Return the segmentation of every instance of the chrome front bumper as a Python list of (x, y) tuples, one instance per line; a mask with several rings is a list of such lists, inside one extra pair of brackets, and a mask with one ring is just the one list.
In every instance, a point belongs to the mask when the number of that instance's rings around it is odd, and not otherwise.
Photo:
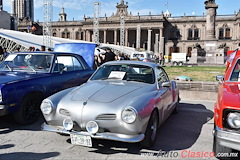
[(218, 140), (220, 145), (223, 146), (237, 150), (239, 150), (240, 152), (240, 133), (238, 133), (235, 131), (230, 130), (222, 129), (216, 126), (215, 131), (214, 129), (214, 134)]
[(62, 127), (59, 126), (59, 127), (49, 125), (45, 123), (43, 123), (41, 127), (43, 129), (41, 130), (47, 131), (60, 133), (67, 134), (74, 134), (90, 136), (94, 139), (104, 139), (117, 141), (133, 143), (139, 142), (143, 140), (144, 138), (144, 134), (134, 135), (129, 135), (114, 133), (107, 132), (92, 134), (88, 132), (84, 131), (70, 131), (66, 130)]

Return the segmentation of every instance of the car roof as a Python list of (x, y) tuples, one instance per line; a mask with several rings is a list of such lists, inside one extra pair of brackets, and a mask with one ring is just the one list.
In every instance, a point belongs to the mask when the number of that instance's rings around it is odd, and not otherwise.
[(112, 61), (104, 63), (103, 65), (116, 65), (127, 64), (138, 65), (142, 65), (154, 68), (160, 66), (158, 64), (151, 62), (136, 61), (132, 61), (125, 60), (121, 61)]
[(27, 52), (15, 52), (10, 54), (27, 54), (25, 53), (30, 54), (50, 54), (57, 55), (60, 54), (58, 55), (62, 54), (60, 55), (68, 54), (77, 55), (81, 56), (79, 54), (66, 52), (50, 52), (44, 51), (46, 52), (42, 51), (37, 51), (31, 52), (25, 51)]

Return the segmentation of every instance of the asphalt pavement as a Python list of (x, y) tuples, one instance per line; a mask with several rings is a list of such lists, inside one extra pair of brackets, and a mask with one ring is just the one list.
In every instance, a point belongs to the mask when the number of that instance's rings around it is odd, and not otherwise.
[(0, 117), (0, 160), (44, 160), (42, 159), (57, 160), (63, 159), (66, 160), (73, 160), (94, 159), (98, 160), (123, 159), (177, 159), (175, 160), (184, 159), (217, 159), (213, 156), (212, 147), (213, 139), (212, 135), (213, 123), (213, 109), (214, 101), (205, 101), (181, 100), (179, 113), (171, 115), (159, 129), (157, 135), (156, 143), (151, 149), (142, 149), (138, 143), (134, 144), (103, 140), (93, 140), (93, 148), (72, 145), (70, 142), (69, 136), (63, 136), (56, 133), (41, 131), (40, 127), (44, 120), (40, 119), (37, 123), (27, 126), (21, 126), (14, 123), (10, 117)]

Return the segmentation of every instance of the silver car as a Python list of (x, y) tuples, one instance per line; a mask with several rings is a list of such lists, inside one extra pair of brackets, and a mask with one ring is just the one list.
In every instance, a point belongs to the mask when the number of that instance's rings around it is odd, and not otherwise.
[(88, 82), (78, 87), (64, 90), (53, 95), (44, 100), (41, 105), (41, 110), (46, 121), (42, 126), (42, 130), (66, 134), (70, 135), (72, 144), (80, 145), (92, 147), (92, 139), (105, 139), (132, 143), (139, 142), (143, 148), (149, 148), (154, 144), (158, 127), (162, 124), (173, 111), (178, 112), (179, 91), (175, 81), (170, 81), (164, 69), (158, 65), (154, 63), (135, 61), (111, 61), (103, 64), (90, 78)]

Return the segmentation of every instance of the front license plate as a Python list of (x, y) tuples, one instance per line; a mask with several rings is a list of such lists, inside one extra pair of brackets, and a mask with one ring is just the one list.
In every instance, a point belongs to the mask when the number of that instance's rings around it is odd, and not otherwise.
[(75, 145), (79, 145), (83, 146), (92, 147), (92, 141), (90, 136), (88, 136), (80, 135), (72, 134), (70, 135), (71, 139), (71, 143)]

